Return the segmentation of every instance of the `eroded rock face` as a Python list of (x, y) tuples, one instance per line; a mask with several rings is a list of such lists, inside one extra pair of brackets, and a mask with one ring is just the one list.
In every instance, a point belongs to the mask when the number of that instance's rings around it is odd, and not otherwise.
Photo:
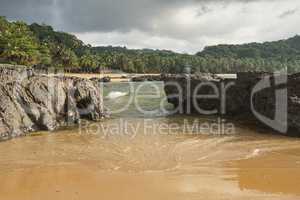
[(136, 76), (131, 78), (131, 81), (134, 82), (138, 82), (153, 81), (161, 81), (162, 77), (163, 76), (157, 75), (144, 75), (142, 76)]
[(96, 84), (86, 79), (59, 77), (52, 77), (44, 75), (38, 75), (29, 69), (20, 69), (17, 71), (12, 67), (0, 67), (0, 77), (1, 81), (0, 86), (0, 138), (6, 138), (13, 137), (25, 134), (30, 131), (43, 130), (54, 130), (59, 126), (79, 123), (81, 118), (97, 121), (106, 116), (103, 106), (100, 87)]
[[(288, 127), (288, 134), (300, 136), (300, 74), (296, 74), (288, 76), (275, 75), (264, 73), (250, 73), (241, 73), (237, 74), (237, 79), (224, 79), (208, 74), (186, 76), (188, 75), (177, 75), (165, 76), (163, 79), (165, 83), (165, 90), (169, 103), (172, 103), (178, 112), (188, 114), (208, 114), (232, 116), (241, 116), (253, 119), (257, 119), (257, 113), (261, 116), (267, 117), (269, 119), (274, 120), (277, 111), (279, 119), (275, 124)], [(280, 118), (284, 118), (284, 113), (287, 113), (287, 124)], [(263, 82), (268, 84), (264, 86), (256, 86)], [(208, 98), (202, 95), (211, 95), (211, 98)], [(276, 98), (276, 94), (283, 98)], [(213, 112), (206, 112), (208, 111), (215, 111)]]
[(102, 78), (91, 78), (90, 80), (97, 83), (107, 83), (111, 82), (111, 78), (107, 76), (106, 76)]

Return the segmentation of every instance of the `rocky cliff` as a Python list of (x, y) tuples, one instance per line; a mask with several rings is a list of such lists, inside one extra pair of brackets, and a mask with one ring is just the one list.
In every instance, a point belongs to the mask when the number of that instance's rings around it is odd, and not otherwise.
[(250, 73), (238, 73), (236, 79), (223, 79), (211, 74), (189, 75), (170, 75), (163, 78), (165, 85), (165, 90), (169, 103), (172, 103), (179, 113), (189, 114), (218, 115), (230, 116), (248, 118), (254, 119), (258, 121), (263, 125), (271, 128), (282, 133), (300, 136), (300, 74), (288, 75), (260, 73)]
[(87, 79), (59, 77), (35, 74), (31, 69), (20, 66), (0, 65), (0, 138), (2, 139), (19, 136), (32, 131), (43, 130), (54, 130), (60, 126), (79, 123), (81, 119), (85, 119), (97, 121), (106, 116), (103, 107), (100, 86)]

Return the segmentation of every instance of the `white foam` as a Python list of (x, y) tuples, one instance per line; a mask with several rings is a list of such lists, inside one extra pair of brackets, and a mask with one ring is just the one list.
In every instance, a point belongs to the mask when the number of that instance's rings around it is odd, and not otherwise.
[(122, 97), (128, 95), (126, 94), (128, 93), (124, 92), (112, 91), (114, 92), (110, 92), (106, 97), (108, 99), (114, 99)]
[(252, 153), (247, 156), (246, 159), (247, 159), (259, 156), (261, 152), (261, 150), (259, 149), (255, 149)]

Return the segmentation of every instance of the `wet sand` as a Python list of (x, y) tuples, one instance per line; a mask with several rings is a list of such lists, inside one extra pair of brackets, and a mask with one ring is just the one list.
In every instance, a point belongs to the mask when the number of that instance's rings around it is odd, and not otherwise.
[(294, 195), (300, 197), (300, 160), (299, 162), (300, 154), (300, 148), (288, 148), (285, 150), (273, 151), (257, 157), (238, 161), (232, 164), (234, 177), (230, 179), (238, 182), (240, 190), (254, 190), (267, 193), (273, 194), (290, 195)]
[[(235, 135), (207, 135), (205, 132), (201, 134), (194, 132), (169, 131), (164, 129), (158, 133), (156, 126), (174, 124), (183, 125), (185, 119), (191, 124), (196, 118), (201, 123), (216, 123), (216, 118), (204, 118), (189, 116), (168, 116), (159, 112), (152, 114), (139, 113), (135, 106), (131, 104), (124, 112), (113, 114), (110, 118), (97, 123), (84, 123), (80, 126), (52, 132), (40, 132), (24, 137), (14, 139), (0, 143), (0, 200), (63, 200), (67, 199), (78, 200), (97, 200), (101, 199), (110, 200), (202, 200), (293, 200), (300, 199), (300, 139), (278, 136), (273, 133), (258, 129), (255, 125), (247, 126), (235, 123)], [(148, 99), (143, 96), (154, 90), (149, 86), (144, 88), (138, 96), (144, 109), (149, 110), (156, 110), (162, 99)], [(119, 98), (110, 99), (104, 98), (105, 105), (112, 110), (123, 106), (127, 103), (130, 96), (126, 95)], [(110, 84), (105, 87), (105, 95), (111, 92), (128, 92), (128, 84)], [(127, 123), (128, 130), (119, 125)], [(159, 88), (164, 88), (160, 83)]]
[(9, 200), (70, 199), (162, 199), (251, 199), (300, 199), (300, 141), (289, 138), (268, 135), (264, 136), (258, 135), (246, 129), (241, 128), (237, 131), (244, 131), (243, 136), (216, 137), (175, 135), (169, 136), (163, 135), (139, 135), (134, 138), (123, 136), (114, 136), (105, 138), (99, 135), (78, 134), (77, 129), (55, 132), (59, 134), (51, 134), (43, 133), (4, 142), (0, 144), (0, 175), (1, 185), (0, 189), (1, 199)]

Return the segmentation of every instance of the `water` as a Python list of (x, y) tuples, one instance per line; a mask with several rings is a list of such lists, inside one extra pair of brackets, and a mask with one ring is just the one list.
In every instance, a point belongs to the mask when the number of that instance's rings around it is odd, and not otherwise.
[[(257, 128), (246, 123), (234, 122), (235, 129), (234, 134), (211, 134), (211, 129), (196, 130), (183, 128), (188, 124), (198, 123), (211, 125), (217, 124), (221, 121), (213, 117), (186, 116), (170, 115), (172, 106), (166, 103), (161, 82), (154, 85), (146, 85), (134, 84), (132, 91), (127, 83), (107, 84), (104, 88), (104, 96), (114, 93), (129, 93), (129, 95), (122, 95), (117, 98), (105, 98), (105, 105), (113, 111), (112, 117), (97, 123), (84, 122), (80, 127), (74, 127), (50, 133), (36, 133), (31, 136), (16, 139), (0, 143), (0, 176), (1, 184), (0, 189), (1, 199), (9, 200), (70, 199), (172, 199), (252, 199), (300, 199), (300, 143), (298, 139), (272, 135), (268, 132)], [(126, 106), (132, 95), (137, 97), (137, 103), (133, 101)], [(222, 124), (234, 123), (228, 120), (224, 123), (221, 119)], [(141, 92), (136, 93), (139, 87)], [(122, 112), (114, 112), (122, 109)]]
[(130, 94), (126, 93), (127, 92), (117, 92), (113, 91), (109, 93), (105, 98), (111, 100), (119, 98)]

